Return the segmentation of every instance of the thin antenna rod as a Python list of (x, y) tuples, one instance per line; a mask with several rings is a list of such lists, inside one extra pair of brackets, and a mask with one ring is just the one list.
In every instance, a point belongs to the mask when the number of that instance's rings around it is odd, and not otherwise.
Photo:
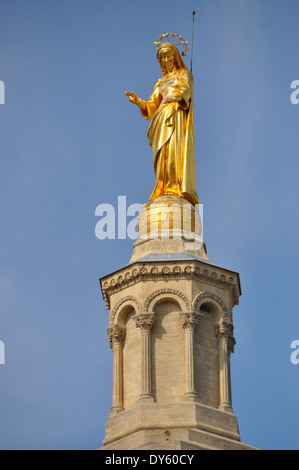
[(193, 16), (192, 33), (192, 38), (191, 55), (191, 61), (190, 70), (192, 73), (192, 67), (193, 51), (194, 35), (194, 28), (195, 16), (196, 12), (194, 9), (192, 14)]

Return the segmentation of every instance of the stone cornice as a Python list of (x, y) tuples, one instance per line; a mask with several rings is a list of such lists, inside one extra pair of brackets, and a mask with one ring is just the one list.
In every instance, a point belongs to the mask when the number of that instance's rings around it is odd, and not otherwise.
[(130, 286), (140, 282), (151, 280), (156, 281), (160, 279), (167, 280), (189, 279), (192, 280), (203, 280), (206, 284), (226, 289), (230, 292), (232, 306), (238, 305), (241, 292), (239, 277), (238, 273), (207, 263), (201, 261), (193, 260), (184, 261), (180, 260), (173, 260), (171, 261), (160, 261), (136, 262), (123, 268), (100, 279), (102, 294), (108, 310), (110, 309), (110, 296)]

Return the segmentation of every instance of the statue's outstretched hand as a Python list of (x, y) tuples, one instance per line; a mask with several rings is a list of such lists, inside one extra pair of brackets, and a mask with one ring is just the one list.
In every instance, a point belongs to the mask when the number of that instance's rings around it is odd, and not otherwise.
[(129, 97), (129, 101), (137, 105), (138, 105), (139, 100), (140, 101), (138, 97), (135, 93), (126, 91), (125, 94)]

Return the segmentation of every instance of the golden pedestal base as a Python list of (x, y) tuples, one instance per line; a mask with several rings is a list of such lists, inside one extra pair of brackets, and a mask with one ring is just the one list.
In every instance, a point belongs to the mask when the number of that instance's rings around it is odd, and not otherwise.
[(157, 253), (187, 253), (208, 261), (205, 243), (202, 239), (202, 222), (197, 207), (180, 197), (172, 195), (167, 195), (155, 199), (145, 205), (139, 216), (138, 231), (139, 236), (134, 246), (134, 252), (130, 262), (133, 262), (150, 254)]

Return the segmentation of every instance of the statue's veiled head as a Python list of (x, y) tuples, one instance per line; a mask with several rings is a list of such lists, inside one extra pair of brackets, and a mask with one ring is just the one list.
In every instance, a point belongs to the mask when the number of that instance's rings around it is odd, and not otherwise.
[(166, 43), (162, 43), (158, 49), (157, 53), (157, 57), (161, 67), (163, 75), (167, 74), (169, 71), (168, 67), (171, 68), (175, 67), (177, 70), (182, 68), (187, 69), (187, 68), (183, 60), (177, 47), (171, 41)]

